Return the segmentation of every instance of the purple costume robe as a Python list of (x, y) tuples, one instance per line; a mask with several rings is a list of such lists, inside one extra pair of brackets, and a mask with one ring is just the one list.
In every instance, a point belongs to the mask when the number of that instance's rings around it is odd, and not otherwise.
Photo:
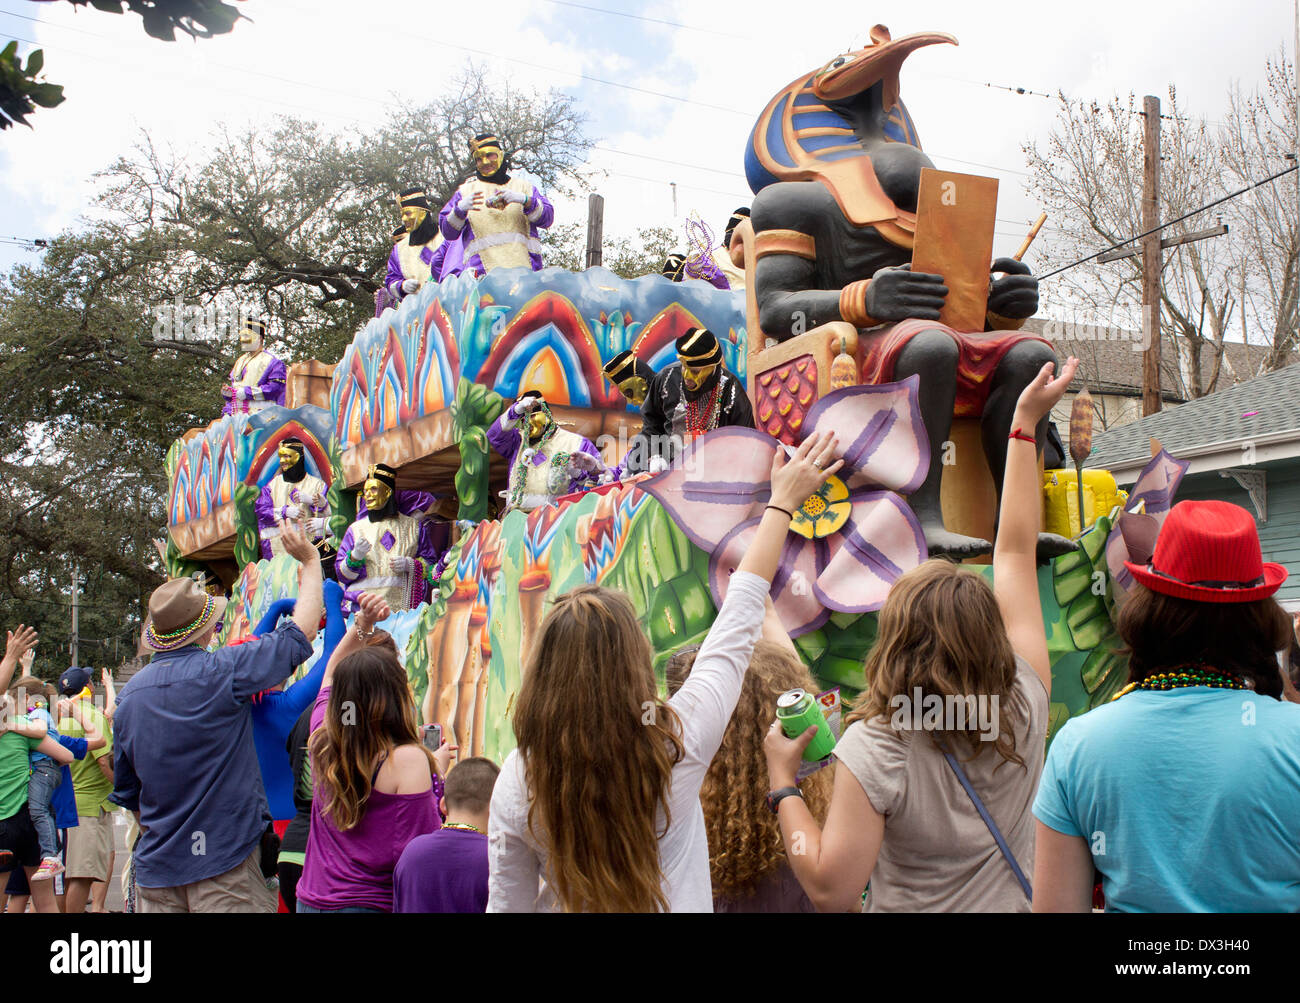
[[(433, 494), (420, 491), (397, 491), (396, 506), (399, 514), (419, 521), (418, 534), (412, 552), (393, 555), (413, 558), (416, 566), (411, 578), (412, 591), (403, 597), (409, 605), (403, 604), (403, 608), (412, 609), (428, 599), (430, 582), (440, 577), (449, 540), (449, 526), (435, 523), (431, 517), (420, 518), (438, 501)], [(370, 521), (364, 499), (359, 502), (358, 518), (347, 531), (339, 547), (335, 568), (338, 582), (346, 589), (345, 598), (354, 601), (360, 584), (365, 592), (364, 582), (374, 574), (379, 556), (375, 551), (379, 548), (389, 549), (400, 543), (393, 533), (381, 530), (387, 520)], [(372, 544), (371, 553), (357, 565), (349, 561), (354, 546), (364, 534), (377, 535), (377, 546)], [(395, 611), (399, 608), (389, 599)], [(381, 572), (386, 573), (386, 568), (377, 568)]]
[[(439, 227), (446, 241), (459, 243), (460, 262), (447, 261), (442, 275), (449, 276), (468, 270), (479, 276), (484, 275), (493, 262), (484, 265), (483, 254), (491, 255), (504, 245), (517, 243), (525, 245), (530, 266), (536, 272), (543, 268), (539, 230), (551, 227), (554, 219), (554, 207), (535, 186), (526, 185), (528, 192), (522, 210), (527, 232), (496, 228), (494, 233), (476, 234), (474, 221), (467, 217), (474, 214), (464, 208), (468, 203), (465, 192), (467, 186), (506, 188), (517, 191), (525, 183), (513, 181), (498, 186), (474, 177), (454, 194), (439, 213)], [(495, 212), (500, 210), (483, 209), (480, 213)]]
[(402, 267), (400, 250), (402, 242), (394, 245), (388, 261), (384, 287), (376, 292), (376, 318), (387, 308), (395, 308), (405, 296), (400, 287), (407, 278), (421, 278), (436, 281), (442, 277), (445, 259), (448, 253), (449, 243), (444, 240), (434, 249), (428, 244), (423, 245), (418, 258), (430, 268), (428, 275), (413, 276), (405, 274)]
[[(573, 453), (579, 450), (601, 461), (600, 451), (589, 439), (560, 428), (553, 438), (524, 462), (525, 477), (539, 487), (544, 483), (545, 487), (540, 490), (529, 490), (529, 485), (525, 485), (519, 507), (531, 509), (554, 500), (554, 498), (593, 487), (598, 483), (599, 473), (589, 474), (584, 472), (572, 477), (565, 472), (550, 470), (552, 456), (558, 451)], [(520, 416), (517, 402), (509, 407), (489, 429), (487, 435), (492, 448), (506, 459), (510, 469), (507, 493), (508, 500), (519, 476), (519, 454), (525, 445), (519, 428)]]
[[(283, 362), (263, 349), (250, 360), (246, 354), (240, 356), (231, 371), (229, 385), (238, 396), (225, 400), (222, 415), (239, 414), (255, 414), (272, 405), (284, 406), (288, 370)], [(259, 361), (261, 356), (265, 356), (267, 360), (264, 364)], [(254, 367), (264, 366), (259, 374)], [(240, 392), (247, 389), (247, 399)]]

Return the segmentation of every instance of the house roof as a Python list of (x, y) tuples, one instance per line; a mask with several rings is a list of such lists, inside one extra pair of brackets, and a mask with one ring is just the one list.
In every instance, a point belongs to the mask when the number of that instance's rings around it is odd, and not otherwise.
[[(1033, 317), (1022, 328), (1047, 337), (1061, 359), (1072, 354), (1080, 359), (1080, 370), (1069, 390), (1076, 392), (1086, 386), (1093, 393), (1141, 396), (1143, 353), (1140, 349), (1141, 334), (1120, 329), (1084, 325), (1070, 329), (1062, 322)], [(1223, 362), (1215, 388), (1216, 392), (1256, 377), (1270, 355), (1271, 347), (1225, 341)], [(1178, 351), (1165, 340), (1161, 359), (1161, 396), (1166, 401), (1179, 402), (1193, 398), (1193, 393), (1179, 368)], [(1202, 390), (1208, 386), (1213, 375), (1213, 353), (1207, 345), (1199, 362)], [(1299, 361), (1300, 357), (1292, 353), (1291, 362)]]
[(1155, 414), (1099, 433), (1086, 466), (1117, 471), (1143, 465), (1150, 457), (1149, 439), (1156, 438), (1174, 457), (1209, 456), (1219, 446), (1225, 463), (1207, 460), (1202, 466), (1210, 470), (1247, 462), (1264, 462), (1265, 455), (1255, 460), (1243, 460), (1242, 446), (1250, 442), (1257, 450), (1277, 441), (1300, 441), (1300, 364), (1295, 364)]

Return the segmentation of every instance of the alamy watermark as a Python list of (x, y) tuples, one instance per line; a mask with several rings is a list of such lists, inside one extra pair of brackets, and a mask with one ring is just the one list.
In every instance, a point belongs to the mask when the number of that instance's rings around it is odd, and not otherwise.
[(1099, 323), (1069, 318), (1050, 318), (1043, 325), (1042, 336), (1054, 343), (1071, 342), (1115, 342), (1128, 343), (1132, 351), (1141, 352), (1150, 348), (1152, 343), (1151, 326), (1155, 319), (1148, 310), (1140, 330), (1131, 330)]
[(890, 698), (891, 728), (900, 731), (935, 731), (956, 732), (978, 731), (981, 742), (995, 741), (999, 733), (999, 695), (923, 694), (919, 687), (914, 687), (912, 694), (896, 694)]
[(154, 340), (209, 343), (223, 343), (237, 340), (241, 329), (248, 321), (261, 319), (261, 312), (237, 303), (232, 297), (222, 294), (203, 306), (186, 304), (182, 295), (177, 294), (174, 301), (150, 307), (146, 315), (153, 319), (151, 333)]

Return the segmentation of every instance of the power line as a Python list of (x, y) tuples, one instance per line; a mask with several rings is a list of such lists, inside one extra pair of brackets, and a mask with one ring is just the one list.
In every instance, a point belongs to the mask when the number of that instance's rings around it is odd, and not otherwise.
[(545, 0), (553, 5), (572, 8), (669, 26), (686, 30), (750, 41), (752, 37), (748, 36), (685, 24), (668, 20), (606, 9), (573, 2), (569, 0)]
[(1133, 236), (1039, 277), (1040, 281), (1051, 277), (1076, 266), (1093, 260), (1108, 252), (1138, 241), (1169, 227), (1272, 182), (1298, 169), (1300, 164), (1294, 164), (1265, 178), (1251, 184), (1151, 229)]

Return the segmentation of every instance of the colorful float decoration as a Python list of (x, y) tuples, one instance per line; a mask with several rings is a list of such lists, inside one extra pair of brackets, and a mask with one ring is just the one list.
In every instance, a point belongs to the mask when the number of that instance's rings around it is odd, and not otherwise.
[[(168, 452), (170, 572), (219, 567), (233, 597), (220, 640), (241, 638), (275, 600), (297, 592), (297, 567), (289, 557), (258, 560), (254, 502), (258, 489), (274, 476), (277, 445), (290, 437), (303, 441), (311, 472), (329, 485), (330, 526), (335, 544), (356, 513), (354, 495), (375, 463), (394, 468), (399, 489), (428, 491), (448, 501), (438, 516), (458, 526), (431, 599), (383, 624), (403, 649), (414, 702), (463, 752), (501, 760), (514, 744), (509, 715), (549, 600), (580, 583), (623, 589), (640, 612), (659, 668), (676, 649), (704, 638), (762, 504), (773, 454), (823, 427), (836, 430), (845, 467), (798, 514), (772, 594), (778, 611), (819, 685), (857, 691), (876, 630), (876, 614), (895, 578), (936, 552), (953, 551), (952, 540), (991, 541), (998, 485), (996, 456), (986, 459), (981, 439), (983, 389), (1013, 340), (985, 367), (953, 363), (902, 375), (885, 366), (887, 329), (910, 337), (931, 322), (903, 319), (888, 329), (865, 311), (869, 276), (822, 275), (837, 240), (882, 240), (908, 261), (925, 215), (901, 210), (877, 178), (875, 163), (925, 169), (915, 126), (898, 96), (901, 62), (916, 47), (955, 40), (935, 33), (898, 39), (877, 25), (867, 46), (802, 75), (768, 102), (752, 133), (744, 164), (756, 197), (752, 218), (740, 212), (728, 223), (730, 260), (744, 263), (744, 280), (735, 291), (653, 275), (626, 281), (599, 267), (583, 271), (501, 267), (428, 280), (365, 325), (333, 367), (307, 362), (289, 370), (290, 407), (225, 418), (189, 433)], [(542, 394), (558, 422), (593, 441), (614, 468), (641, 426), (638, 410), (605, 375), (628, 368), (629, 352), (656, 373), (675, 361), (677, 339), (695, 327), (715, 332), (726, 367), (747, 383), (757, 430), (724, 428), (696, 439), (667, 472), (625, 478), (527, 511), (501, 511), (506, 465), (489, 447), (487, 432), (509, 403), (531, 390)], [(1040, 594), (1053, 664), (1052, 729), (1117, 693), (1127, 675), (1112, 620), (1126, 588), (1121, 562), (1148, 552), (1186, 466), (1161, 452), (1144, 472), (1130, 497), (1053, 546), (1060, 555), (1040, 569)], [(967, 283), (978, 324), (957, 325), (969, 340), (1008, 334), (984, 308), (1016, 289), (1022, 313), (1037, 301), (1032, 279), (1001, 285), (986, 274)], [(772, 296), (824, 294), (836, 290), (836, 309), (773, 328)], [(801, 231), (779, 224), (795, 191), (827, 214)], [(958, 407), (927, 415), (923, 389), (929, 380), (956, 382)], [(935, 431), (949, 426), (958, 462), (938, 469)], [(768, 257), (803, 262), (799, 288), (781, 287), (793, 273), (756, 265)], [(942, 475), (942, 520), (921, 504)]]

